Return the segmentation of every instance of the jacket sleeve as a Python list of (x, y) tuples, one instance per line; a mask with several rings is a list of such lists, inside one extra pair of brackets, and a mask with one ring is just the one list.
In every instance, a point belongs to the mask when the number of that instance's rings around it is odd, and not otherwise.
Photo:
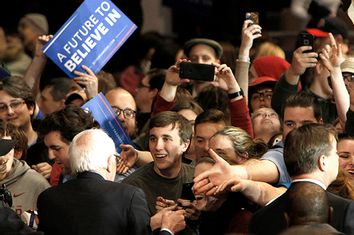
[(230, 102), (229, 103), (230, 112), (231, 120), (231, 125), (241, 128), (247, 132), (252, 138), (253, 136), (253, 130), (248, 106), (247, 106), (245, 98), (242, 99)]
[(152, 113), (151, 117), (159, 113), (164, 111), (168, 111), (172, 109), (175, 105), (175, 99), (173, 102), (169, 102), (167, 101), (162, 97), (161, 97), (159, 93), (156, 97), (156, 99), (154, 101)]
[(152, 234), (152, 232), (150, 228), (150, 212), (149, 214), (147, 203), (144, 192), (139, 188), (136, 188), (135, 192), (134, 192), (131, 200), (129, 216), (129, 221), (132, 221), (130, 225), (128, 226), (131, 228), (129, 234), (133, 235), (138, 234)]
[(272, 107), (280, 116), (282, 106), (285, 101), (290, 95), (295, 94), (297, 93), (298, 85), (292, 85), (287, 82), (284, 75), (282, 75), (279, 80), (276, 84), (275, 89), (274, 87), (271, 103)]

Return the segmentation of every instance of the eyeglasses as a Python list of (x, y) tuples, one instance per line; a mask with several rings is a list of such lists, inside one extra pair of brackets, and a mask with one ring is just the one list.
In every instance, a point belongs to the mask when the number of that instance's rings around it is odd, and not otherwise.
[(260, 100), (262, 97), (262, 99), (266, 99), (271, 100), (273, 92), (271, 91), (273, 90), (267, 90), (263, 91), (258, 91), (254, 93), (253, 92), (252, 99), (255, 100)]
[(129, 108), (123, 109), (121, 109), (115, 106), (112, 106), (113, 111), (115, 112), (118, 117), (122, 112), (124, 116), (124, 117), (130, 119), (135, 117), (136, 115), (136, 111), (133, 110)]
[(348, 73), (342, 73), (343, 77), (343, 79), (348, 81), (349, 82), (354, 82), (354, 74)]
[(18, 100), (14, 101), (8, 104), (2, 103), (0, 103), (0, 113), (4, 113), (5, 112), (10, 108), (13, 110), (16, 110), (22, 106), (25, 102), (24, 100)]

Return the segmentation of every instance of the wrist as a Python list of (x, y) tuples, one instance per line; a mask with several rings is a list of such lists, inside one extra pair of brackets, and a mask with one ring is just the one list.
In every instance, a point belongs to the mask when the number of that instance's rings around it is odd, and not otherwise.
[(241, 88), (239, 91), (228, 93), (228, 98), (231, 100), (238, 97), (243, 97), (244, 95), (243, 91)]

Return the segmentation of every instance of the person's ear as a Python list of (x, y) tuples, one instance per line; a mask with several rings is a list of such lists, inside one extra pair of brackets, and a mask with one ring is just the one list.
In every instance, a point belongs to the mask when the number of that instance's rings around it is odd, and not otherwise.
[(326, 158), (328, 158), (324, 155), (321, 155), (318, 159), (318, 167), (320, 170), (321, 171), (325, 171), (326, 167)]
[(153, 89), (148, 92), (151, 94), (151, 98), (154, 98), (158, 93), (158, 89), (156, 88)]
[(14, 158), (18, 159), (19, 161), (22, 157), (23, 151), (19, 150), (14, 150)]
[(188, 141), (182, 142), (182, 150), (183, 152), (187, 151), (188, 148), (191, 142), (191, 140), (186, 140)]
[[(109, 174), (112, 170), (113, 168), (115, 171), (116, 167), (116, 164), (117, 166), (116, 161), (116, 157), (113, 155), (111, 155), (107, 160), (107, 167), (106, 169), (108, 173), (109, 171)], [(114, 169), (113, 167), (114, 165)]]

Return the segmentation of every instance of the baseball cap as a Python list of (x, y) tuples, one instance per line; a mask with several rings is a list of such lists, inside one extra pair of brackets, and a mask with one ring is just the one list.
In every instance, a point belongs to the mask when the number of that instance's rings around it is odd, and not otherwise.
[(16, 143), (16, 141), (15, 140), (7, 139), (0, 139), (0, 156), (4, 156), (5, 155), (13, 149)]
[(213, 40), (205, 38), (194, 38), (184, 43), (184, 51), (185, 55), (189, 56), (190, 51), (195, 45), (202, 44), (206, 45), (214, 49), (215, 52), (217, 57), (220, 58), (223, 52), (223, 49), (221, 45), (217, 42)]
[(260, 77), (255, 78), (257, 79), (252, 80), (250, 84), (249, 83), (249, 87), (255, 87), (259, 85), (268, 85), (269, 83), (269, 86), (274, 87), (275, 84), (278, 80), (272, 77), (266, 76), (262, 76)]
[(348, 59), (347, 57), (341, 65), (340, 64), (341, 70), (342, 72), (346, 72), (354, 74), (354, 57), (348, 57)]
[(314, 35), (314, 36), (319, 38), (328, 37), (329, 33), (328, 35), (328, 32), (326, 32), (320, 29), (316, 28), (309, 28), (305, 30), (307, 31), (306, 32), (310, 33), (310, 34)]

